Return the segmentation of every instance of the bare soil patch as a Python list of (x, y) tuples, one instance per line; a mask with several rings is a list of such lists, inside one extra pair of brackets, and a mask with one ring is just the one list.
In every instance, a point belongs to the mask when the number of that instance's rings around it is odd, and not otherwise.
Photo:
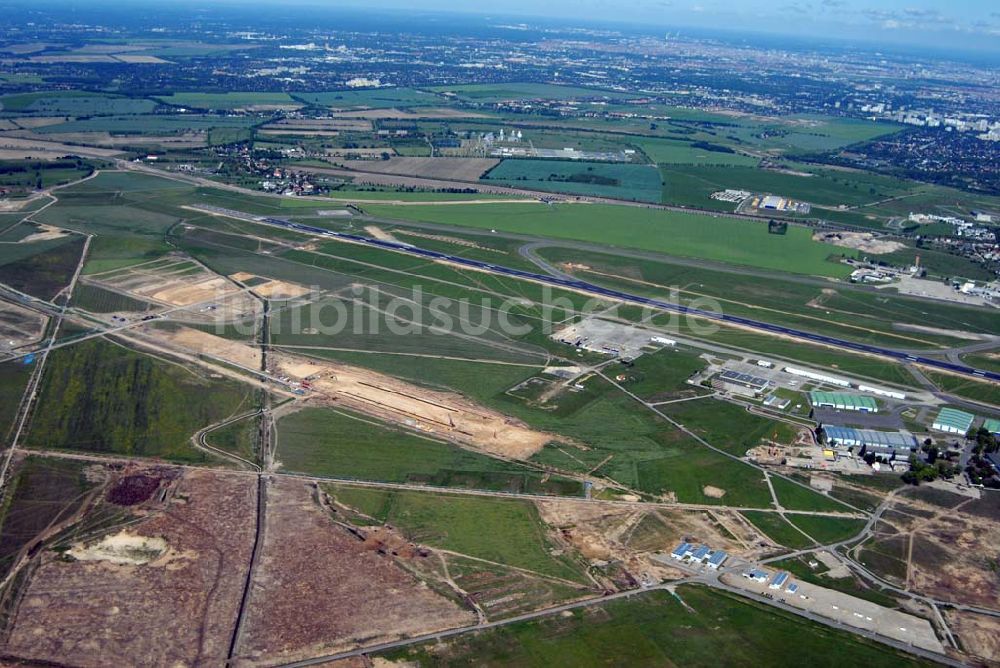
[(335, 522), (314, 497), (315, 489), (301, 480), (276, 479), (267, 490), (268, 517), (261, 560), (257, 567), (240, 656), (240, 665), (260, 665), (291, 661), (467, 624), (475, 622), (475, 615), (430, 589), (398, 565), (397, 558), (378, 549)]
[(872, 233), (862, 232), (852, 232), (839, 231), (835, 232), (820, 232), (813, 235), (813, 240), (847, 248), (859, 250), (872, 254), (886, 254), (905, 248), (904, 244), (897, 241), (879, 238)]
[(25, 660), (77, 666), (136, 665), (222, 665), (227, 658), (228, 646), (243, 588), (253, 537), (256, 487), (254, 478), (190, 470), (178, 481), (175, 493), (162, 509), (149, 511), (148, 517), (114, 540), (123, 545), (142, 537), (150, 545), (164, 543), (174, 558), (160, 558), (141, 563), (116, 563), (108, 559), (78, 561), (54, 553), (44, 555), (13, 617), (4, 653)]

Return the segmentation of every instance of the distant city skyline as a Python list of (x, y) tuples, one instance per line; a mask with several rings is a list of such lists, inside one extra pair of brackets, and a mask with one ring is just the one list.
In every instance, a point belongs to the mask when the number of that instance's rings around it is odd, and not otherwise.
[(923, 44), (936, 50), (952, 47), (963, 49), (971, 48), (1000, 52), (1000, 5), (982, 0), (927, 1), (897, 0), (784, 0), (778, 3), (761, 0), (607, 0), (550, 0), (542, 4), (532, 0), (505, 0), (501, 2), (472, 1), (459, 3), (449, 0), (424, 0), (414, 3), (403, 0), (367, 0), (350, 4), (374, 9), (395, 8), (430, 11), (452, 11), (482, 15), (517, 16), (592, 22), (609, 21), (675, 28), (725, 29), (793, 36), (820, 36), (835, 39), (917, 45)]

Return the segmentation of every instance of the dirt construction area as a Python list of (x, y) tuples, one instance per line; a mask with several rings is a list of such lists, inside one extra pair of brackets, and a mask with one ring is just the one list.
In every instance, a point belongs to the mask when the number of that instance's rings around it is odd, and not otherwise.
[(229, 320), (256, 313), (257, 301), (234, 282), (210, 271), (186, 258), (170, 256), (128, 267), (87, 275), (84, 281), (112, 291), (126, 294), (135, 298), (160, 304), (165, 307), (191, 307), (191, 314), (218, 320)]
[(662, 509), (653, 510), (586, 503), (542, 501), (536, 504), (544, 521), (560, 530), (562, 538), (592, 562), (620, 561), (635, 579), (648, 572), (662, 581), (688, 575), (673, 568), (671, 560), (650, 559), (653, 555), (671, 552), (682, 539), (701, 543), (750, 559), (761, 556), (759, 532), (737, 513), (725, 511), (677, 511)]
[(855, 249), (867, 253), (877, 255), (891, 253), (906, 247), (902, 242), (878, 238), (873, 233), (859, 232), (850, 232), (838, 231), (836, 232), (821, 232), (813, 235), (813, 240), (846, 248)]
[(557, 439), (555, 435), (533, 430), (519, 421), (479, 405), (458, 394), (422, 388), (369, 370), (326, 361), (312, 360), (277, 354), (278, 373), (298, 381), (306, 380), (312, 387), (313, 402), (320, 404), (346, 407), (424, 432), (467, 444), (487, 452), (509, 458), (526, 459), (540, 450), (547, 442)]
[(143, 334), (152, 335), (173, 347), (180, 348), (185, 351), (220, 358), (250, 369), (259, 369), (261, 364), (261, 352), (259, 347), (247, 345), (234, 340), (215, 335), (199, 330), (187, 327), (165, 329), (154, 325), (150, 325), (141, 329)]
[(253, 541), (256, 483), (254, 477), (190, 471), (174, 484), (160, 508), (145, 508), (146, 517), (128, 527), (74, 546), (67, 555), (46, 552), (28, 584), (12, 618), (4, 655), (28, 661), (77, 666), (138, 665), (179, 666), (224, 665), (242, 593)]
[(298, 284), (285, 281), (258, 276), (247, 272), (240, 272), (228, 277), (248, 287), (252, 288), (253, 292), (267, 299), (278, 300), (285, 300), (297, 298), (312, 292), (308, 287)]
[(379, 541), (367, 541), (344, 525), (336, 523), (330, 511), (319, 504), (318, 491), (308, 482), (277, 477), (269, 483), (267, 491), (267, 519), (262, 557), (256, 569), (237, 665), (271, 665), (434, 631), (474, 623), (475, 615), (427, 586), (396, 563), (398, 559), (428, 559), (423, 555), (393, 556), (381, 549)]

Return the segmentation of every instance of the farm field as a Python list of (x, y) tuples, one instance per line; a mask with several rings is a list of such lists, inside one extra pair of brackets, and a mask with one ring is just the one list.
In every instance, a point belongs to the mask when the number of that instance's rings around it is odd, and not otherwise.
[(515, 463), (498, 460), (437, 440), (417, 435), (382, 424), (363, 416), (333, 409), (307, 408), (283, 417), (277, 423), (279, 439), (278, 458), (284, 468), (290, 471), (342, 478), (388, 482), (407, 482), (452, 487), (464, 487), (513, 492), (548, 493), (560, 495), (578, 495), (582, 493), (582, 483), (554, 477), (543, 483), (541, 473)]
[(700, 146), (693, 142), (672, 139), (652, 138), (632, 139), (652, 163), (663, 165), (713, 165), (736, 166), (755, 166), (760, 162), (758, 158), (735, 152), (727, 147), (706, 142)]
[(627, 164), (574, 161), (506, 159), (483, 176), (483, 181), (517, 187), (554, 192), (653, 202), (658, 201), (662, 185), (658, 171), (650, 166)]
[(421, 666), (462, 666), (472, 662), (484, 666), (573, 666), (734, 665), (765, 663), (776, 666), (793, 666), (801, 664), (801, 647), (809, 646), (812, 665), (835, 667), (847, 663), (878, 667), (924, 664), (881, 645), (745, 601), (732, 595), (690, 585), (678, 587), (676, 598), (667, 592), (653, 592), (631, 600), (611, 602), (598, 607), (576, 610), (568, 615), (514, 624), (498, 629), (467, 635), (446, 642), (386, 653), (386, 658), (395, 661), (410, 661)]
[(182, 461), (207, 462), (207, 455), (193, 448), (189, 439), (199, 429), (243, 410), (253, 391), (233, 381), (211, 380), (174, 364), (134, 352), (110, 341), (92, 340), (53, 351), (48, 360), (37, 406), (25, 444), (33, 448), (80, 450), (89, 452), (160, 457)]
[[(490, 229), (649, 250), (677, 256), (693, 257), (803, 274), (842, 277), (849, 273), (849, 267), (827, 261), (830, 255), (842, 255), (846, 250), (812, 241), (810, 230), (790, 226), (787, 235), (770, 235), (764, 223), (712, 218), (712, 216), (592, 204), (511, 205), (499, 204), (405, 207), (371, 204), (364, 208), (375, 217)], [(617, 222), (613, 227), (607, 224), (611, 217)]]
[(19, 244), (17, 248), (7, 247), (0, 250), (0, 282), (17, 290), (44, 300), (50, 300), (68, 285), (79, 262), (84, 243), (83, 238), (77, 235), (68, 235), (57, 239)]
[(90, 93), (78, 91), (44, 92), (9, 95), (0, 97), (0, 111), (45, 116), (79, 115), (84, 116), (122, 114), (142, 114), (152, 112), (157, 105), (153, 100)]

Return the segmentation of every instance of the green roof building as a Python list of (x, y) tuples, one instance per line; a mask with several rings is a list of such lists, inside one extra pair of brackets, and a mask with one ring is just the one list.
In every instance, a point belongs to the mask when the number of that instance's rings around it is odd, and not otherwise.
[(833, 408), (839, 410), (860, 411), (873, 413), (878, 412), (878, 406), (875, 400), (870, 396), (839, 392), (813, 391), (809, 393), (811, 406), (821, 408)]
[(973, 414), (963, 411), (946, 407), (942, 408), (933, 422), (931, 428), (935, 430), (950, 433), (963, 435), (968, 432), (975, 418)]

